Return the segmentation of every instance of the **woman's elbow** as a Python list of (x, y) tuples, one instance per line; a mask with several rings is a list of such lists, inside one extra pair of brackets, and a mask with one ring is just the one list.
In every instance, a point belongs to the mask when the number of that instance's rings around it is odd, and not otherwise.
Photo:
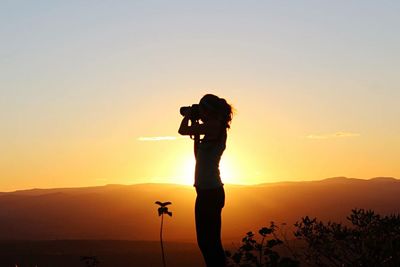
[(191, 130), (189, 129), (181, 128), (183, 129), (179, 129), (178, 132), (180, 135), (191, 135), (193, 134)]
[(178, 128), (178, 133), (181, 135), (187, 135), (185, 131), (184, 130), (180, 128), (179, 130)]

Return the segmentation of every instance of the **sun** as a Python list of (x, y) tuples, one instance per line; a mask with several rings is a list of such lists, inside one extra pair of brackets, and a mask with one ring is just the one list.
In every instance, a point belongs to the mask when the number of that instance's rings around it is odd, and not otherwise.
[(221, 160), (219, 167), (220, 169), (220, 173), (221, 179), (224, 184), (234, 184), (238, 183), (236, 175), (235, 167), (233, 167), (234, 165), (229, 157), (223, 157)]
[(189, 158), (185, 159), (183, 164), (182, 165), (182, 169), (180, 172), (181, 174), (179, 178), (179, 182), (180, 184), (189, 185), (193, 185), (194, 181), (195, 165), (195, 159), (193, 158)]
[[(196, 162), (194, 158), (189, 158), (191, 159), (185, 159), (184, 164), (180, 165), (182, 166), (182, 170), (180, 170), (180, 174), (178, 178), (179, 182), (177, 183), (188, 185), (193, 185), (194, 181), (195, 167)], [(219, 166), (221, 179), (224, 184), (227, 184), (238, 183), (237, 178), (234, 174), (235, 174), (234, 168), (232, 166), (231, 161), (227, 158), (222, 158)]]

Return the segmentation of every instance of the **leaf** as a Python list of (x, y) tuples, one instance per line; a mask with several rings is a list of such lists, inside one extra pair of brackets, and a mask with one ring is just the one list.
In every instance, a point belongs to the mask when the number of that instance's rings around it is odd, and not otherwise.
[(166, 206), (172, 204), (171, 202), (165, 202), (161, 204), (163, 204), (163, 206)]
[(241, 246), (241, 249), (245, 251), (250, 251), (254, 249), (254, 246), (250, 244), (245, 244)]
[(260, 235), (265, 236), (272, 233), (273, 231), (273, 229), (271, 228), (264, 227), (260, 229), (259, 232)]
[(163, 207), (159, 207), (161, 208), (158, 208), (158, 215), (161, 216), (164, 212), (164, 208)]
[(168, 201), (169, 202), (164, 202), (156, 201), (155, 204), (157, 204), (162, 207), (164, 207), (168, 205), (171, 205), (172, 203)]

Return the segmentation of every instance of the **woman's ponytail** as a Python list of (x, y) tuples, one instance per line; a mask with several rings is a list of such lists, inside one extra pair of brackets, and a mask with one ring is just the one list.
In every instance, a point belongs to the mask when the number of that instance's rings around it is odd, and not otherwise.
[(226, 128), (230, 128), (230, 124), (232, 120), (233, 114), (233, 109), (231, 105), (227, 103), (226, 99), (220, 98), (220, 108), (222, 119)]

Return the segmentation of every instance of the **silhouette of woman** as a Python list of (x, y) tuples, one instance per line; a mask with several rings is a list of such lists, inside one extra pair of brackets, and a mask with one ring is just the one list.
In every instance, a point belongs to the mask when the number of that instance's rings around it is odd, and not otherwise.
[[(196, 161), (194, 185), (196, 189), (197, 195), (195, 205), (195, 218), (197, 241), (199, 247), (205, 260), (207, 267), (219, 267), (226, 266), (225, 254), (221, 240), (221, 213), (225, 203), (225, 194), (222, 182), (220, 176), (219, 165), (220, 159), (226, 146), (227, 131), (230, 127), (230, 123), (232, 119), (232, 107), (223, 99), (211, 94), (206, 94), (200, 101), (198, 105), (192, 105), (192, 107), (183, 111), (184, 115), (178, 132), (182, 135), (187, 135), (194, 136), (194, 150)], [(201, 140), (200, 135), (205, 135)], [(202, 123), (197, 120), (200, 119)]]

